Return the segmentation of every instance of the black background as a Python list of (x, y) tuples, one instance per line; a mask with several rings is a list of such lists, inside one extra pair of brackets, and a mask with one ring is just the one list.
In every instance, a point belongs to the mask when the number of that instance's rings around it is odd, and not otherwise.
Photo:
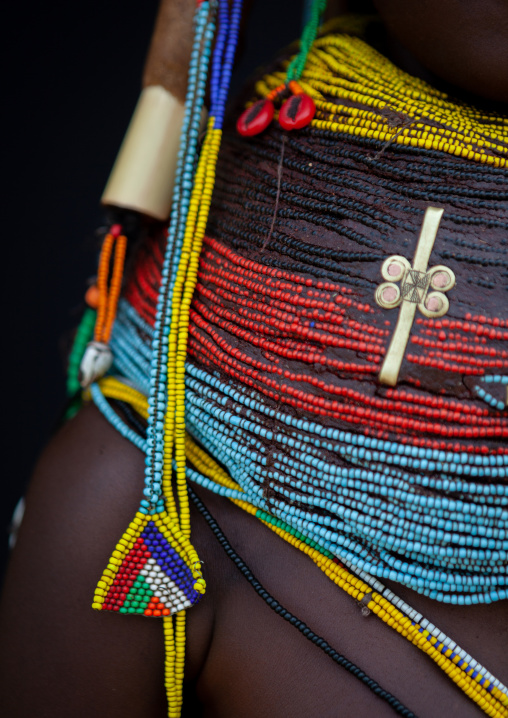
[[(96, 229), (105, 221), (99, 199), (139, 94), (142, 68), (158, 4), (156, 0), (88, 0), (84, 3), (55, 2), (43, 3), (30, 1), (4, 9), (2, 147), (3, 186), (2, 233), (2, 392), (3, 404), (0, 506), (0, 567), (7, 556), (7, 531), (13, 509), (24, 490), (35, 462), (53, 430), (65, 403), (65, 359), (72, 332), (79, 320), (87, 278), (94, 273), (97, 253)], [(233, 81), (233, 94), (258, 64), (267, 61), (276, 50), (301, 34), (301, 0), (253, 0)]]

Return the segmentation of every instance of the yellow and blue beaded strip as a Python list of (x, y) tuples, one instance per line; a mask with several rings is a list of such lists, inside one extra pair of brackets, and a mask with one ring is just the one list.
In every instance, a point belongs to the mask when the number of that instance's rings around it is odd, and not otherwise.
[[(501, 168), (508, 166), (507, 120), (498, 114), (481, 111), (456, 101), (417, 78), (401, 70), (361, 38), (362, 22), (347, 18), (329, 23), (325, 29), (329, 32), (316, 40), (308, 53), (306, 65), (299, 80), (302, 89), (313, 99), (316, 106), (316, 115), (311, 124), (315, 128), (417, 148), (438, 151)], [(283, 82), (286, 76), (286, 68), (295, 58), (291, 58), (281, 69), (264, 76), (254, 87), (259, 96), (265, 97)]]
[[(487, 715), (499, 718), (508, 716), (508, 689), (486, 669), (471, 658), (464, 650), (376, 580), (362, 572), (363, 578), (356, 576), (343, 566), (337, 563), (332, 554), (321, 548), (314, 542), (282, 521), (259, 509), (241, 498), (244, 493), (239, 485), (200, 447), (196, 444), (190, 435), (186, 433), (185, 440), (186, 457), (192, 466), (188, 467), (189, 478), (195, 479), (197, 472), (201, 474), (199, 483), (227, 496), (240, 507), (260, 520), (269, 528), (286, 541), (309, 556), (328, 577), (354, 599), (361, 602), (387, 624), (428, 655)], [(142, 394), (113, 378), (106, 378), (99, 383), (103, 396), (127, 402), (143, 417), (147, 418), (147, 400)], [(219, 491), (220, 486), (228, 491)]]
[[(166, 349), (171, 318), (167, 310), (173, 307), (168, 297), (171, 290), (171, 279), (183, 251), (181, 236), (184, 232), (191, 196), (194, 157), (196, 152), (200, 113), (202, 108), (215, 25), (215, 8), (205, 1), (197, 10), (195, 22), (195, 40), (189, 71), (189, 82), (181, 144), (178, 160), (177, 177), (168, 242), (168, 250), (163, 271), (163, 281), (158, 322), (155, 329), (151, 381), (152, 387), (150, 400), (152, 407), (149, 418), (144, 496), (137, 515), (116, 547), (112, 562), (102, 578), (102, 585), (97, 588), (93, 608), (157, 615), (141, 601), (135, 601), (131, 591), (127, 594), (119, 589), (125, 573), (136, 581), (139, 575), (148, 570), (155, 571), (153, 561), (157, 562), (156, 555), (162, 556), (159, 563), (165, 575), (162, 591), (155, 597), (171, 613), (193, 604), (204, 590), (200, 577), (198, 557), (189, 540), (185, 518), (186, 512), (185, 503), (179, 507), (184, 517), (182, 523), (176, 511), (176, 505), (170, 485), (164, 502), (162, 479), (164, 460), (163, 436), (159, 428), (166, 411)], [(195, 578), (195, 586), (188, 581), (177, 587), (185, 594), (185, 600), (176, 592), (175, 577), (181, 570)], [(146, 565), (147, 553), (152, 563), (147, 570)], [(198, 177), (202, 172), (202, 159), (197, 170)], [(166, 550), (169, 564), (162, 559)], [(206, 137), (205, 145), (211, 141)]]
[[(195, 18), (195, 38), (191, 57), (185, 115), (182, 130), (173, 202), (152, 344), (147, 438), (144, 444), (146, 463), (144, 498), (136, 515), (117, 545), (95, 592), (93, 608), (163, 617), (166, 649), (165, 676), (169, 716), (176, 718), (181, 712), (185, 649), (185, 609), (195, 604), (206, 588), (200, 569), (200, 561), (190, 541), (190, 517), (186, 484), (185, 426), (185, 371), (190, 303), (196, 282), (198, 262), (210, 207), (222, 130), (224, 110), (238, 35), (242, 1), (212, 0), (199, 3)], [(210, 82), (211, 108), (207, 131), (195, 170), (200, 123), (210, 60), (212, 67)], [(93, 385), (90, 392), (101, 409), (100, 390)], [(212, 56), (216, 14), (218, 18), (218, 31)], [(174, 473), (176, 477), (176, 498), (172, 486)]]

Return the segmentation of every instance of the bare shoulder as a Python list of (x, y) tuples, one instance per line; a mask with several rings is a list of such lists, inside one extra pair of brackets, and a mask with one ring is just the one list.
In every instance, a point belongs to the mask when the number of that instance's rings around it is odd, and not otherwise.
[[(145, 463), (142, 454), (116, 432), (93, 407), (87, 407), (52, 440), (36, 469), (27, 498), (27, 509), (6, 582), (0, 621), (0, 704), (8, 718), (63, 717), (158, 718), (167, 715), (163, 683), (163, 640), (160, 620), (92, 611), (92, 592), (112, 550), (139, 505)], [(340, 667), (264, 602), (221, 547), (202, 516), (191, 503), (192, 540), (204, 562), (203, 570), (208, 586), (204, 599), (187, 613), (186, 681), (189, 687), (183, 715), (248, 718), (264, 714), (280, 717), (393, 715), (390, 708), (348, 671)], [(421, 716), (442, 715), (473, 717), (480, 713), (424, 655), (374, 617), (365, 618), (356, 602), (331, 583), (311, 561), (256, 520), (220, 497), (198, 488), (197, 492), (235, 550), (269, 592), (293, 614)], [(500, 605), (450, 610), (414, 595), (405, 597), (495, 673), (507, 681), (506, 643), (508, 631), (507, 608)]]
[[(2, 714), (14, 718), (37, 715), (55, 718), (73, 716), (114, 716), (149, 718), (166, 714), (163, 680), (163, 634), (160, 620), (95, 612), (91, 607), (94, 588), (112, 550), (137, 509), (141, 497), (144, 463), (142, 454), (114, 430), (92, 406), (87, 406), (53, 438), (37, 465), (26, 498), (26, 511), (5, 583), (0, 622), (0, 663), (1, 685), (0, 703), (6, 707)], [(189, 673), (197, 672), (208, 643), (211, 602), (203, 603), (193, 624)]]

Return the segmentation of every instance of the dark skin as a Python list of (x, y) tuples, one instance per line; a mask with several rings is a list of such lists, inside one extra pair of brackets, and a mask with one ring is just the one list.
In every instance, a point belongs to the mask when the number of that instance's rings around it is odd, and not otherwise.
[[(113, 547), (138, 508), (143, 478), (143, 455), (104, 420), (94, 407), (88, 406), (55, 436), (36, 469), (27, 498), (27, 509), (7, 578), (0, 621), (1, 711), (10, 718), (42, 717), (159, 718), (167, 714), (163, 686), (163, 641), (160, 620), (97, 613), (90, 608), (94, 588)], [(248, 718), (252, 716), (392, 716), (393, 711), (265, 605), (223, 552), (202, 518), (191, 505), (194, 544), (203, 562), (208, 586), (205, 600), (188, 612), (186, 674), (189, 701), (184, 702), (184, 715)], [(373, 616), (364, 617), (356, 602), (331, 583), (310, 560), (295, 550), (255, 520), (225, 500), (199, 488), (199, 494), (235, 548), (266, 588), (287, 608), (420, 716), (476, 717), (482, 714), (427, 657)], [(389, 52), (418, 74), (433, 73), (462, 90), (500, 101), (507, 101), (508, 62), (502, 62), (508, 47), (508, 2), (492, 0), (483, 2), (378, 0), (377, 5), (390, 34)], [(503, 681), (508, 683), (508, 613), (505, 602), (468, 608), (444, 606), (398, 586), (392, 588), (437, 625)]]
[[(108, 559), (109, 552), (136, 511), (143, 472), (143, 455), (108, 424), (92, 405), (87, 407), (54, 438), (38, 465), (27, 498), (27, 510), (9, 572), (0, 627), (4, 715), (14, 718), (33, 716), (63, 718), (71, 714), (77, 718), (101, 717), (158, 718), (164, 716), (162, 627), (158, 620), (92, 612), (90, 605), (95, 583)], [(192, 510), (193, 541), (202, 560), (208, 584), (206, 599), (188, 612), (186, 677), (206, 716), (351, 716), (391, 716), (394, 712), (266, 606), (222, 551), (200, 514)], [(356, 602), (332, 584), (312, 562), (236, 507), (202, 489), (199, 494), (258, 579), (287, 608), (420, 716), (478, 716), (479, 711), (424, 655), (373, 616), (364, 617)], [(466, 608), (450, 608), (397, 587), (397, 591), (506, 682), (508, 678), (506, 654), (508, 623), (505, 604)], [(187, 706), (187, 715), (200, 715)]]
[(409, 2), (402, 0), (374, 0), (375, 5), (386, 27), (394, 58), (411, 72), (422, 75), (431, 82), (436, 79), (469, 94), (504, 103), (508, 103), (508, 2), (503, 0), (416, 0)]

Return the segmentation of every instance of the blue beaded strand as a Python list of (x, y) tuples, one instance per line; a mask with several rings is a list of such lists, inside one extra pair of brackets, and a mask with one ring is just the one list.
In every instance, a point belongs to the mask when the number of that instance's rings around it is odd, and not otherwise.
[[(186, 394), (187, 404), (186, 420), (190, 431), (201, 444), (227, 467), (244, 492), (242, 496), (255, 506), (268, 511), (354, 566), (381, 578), (397, 580), (424, 594), (452, 603), (489, 602), (505, 595), (507, 582), (505, 571), (508, 542), (508, 487), (502, 484), (466, 482), (463, 477), (479, 476), (484, 480), (506, 477), (508, 457), (437, 451), (356, 435), (292, 417), (268, 407), (256, 392), (247, 393), (225, 383), (189, 362), (187, 366)], [(237, 492), (217, 486), (194, 470), (189, 478), (223, 495), (238, 498)], [(277, 484), (278, 498), (267, 501), (262, 488), (267, 479)], [(427, 496), (419, 494), (419, 486), (447, 492), (447, 496)], [(274, 418), (287, 431), (267, 429), (263, 416)], [(265, 442), (272, 444), (270, 471), (266, 470)], [(379, 553), (375, 562), (365, 545), (374, 545)], [(241, 417), (230, 409), (231, 401), (243, 408)], [(322, 458), (328, 450), (334, 452), (334, 464)], [(408, 561), (395, 560), (391, 552), (402, 553)], [(432, 562), (435, 568), (422, 568), (418, 563)], [(428, 476), (421, 472), (440, 472), (440, 476)], [(347, 465), (339, 465), (336, 457), (341, 457)], [(324, 512), (337, 512), (332, 518)]]
[(103, 395), (98, 384), (95, 383), (90, 386), (90, 390), (92, 399), (99, 410), (108, 421), (121, 435), (132, 443), (145, 454), (146, 449), (146, 441), (141, 437), (126, 424), (111, 407)]
[(198, 8), (195, 21), (196, 29), (189, 70), (189, 77), (175, 185), (166, 250), (161, 273), (161, 282), (156, 311), (156, 317), (151, 348), (150, 377), (148, 400), (147, 450), (145, 460), (145, 494), (149, 494), (149, 501), (142, 502), (142, 509), (151, 512), (161, 512), (164, 508), (162, 493), (162, 470), (164, 459), (164, 424), (167, 396), (166, 386), (167, 370), (166, 361), (171, 323), (172, 291), (180, 258), (181, 249), (192, 190), (201, 117), (204, 101), (211, 50), (215, 27), (213, 8), (206, 0)]

